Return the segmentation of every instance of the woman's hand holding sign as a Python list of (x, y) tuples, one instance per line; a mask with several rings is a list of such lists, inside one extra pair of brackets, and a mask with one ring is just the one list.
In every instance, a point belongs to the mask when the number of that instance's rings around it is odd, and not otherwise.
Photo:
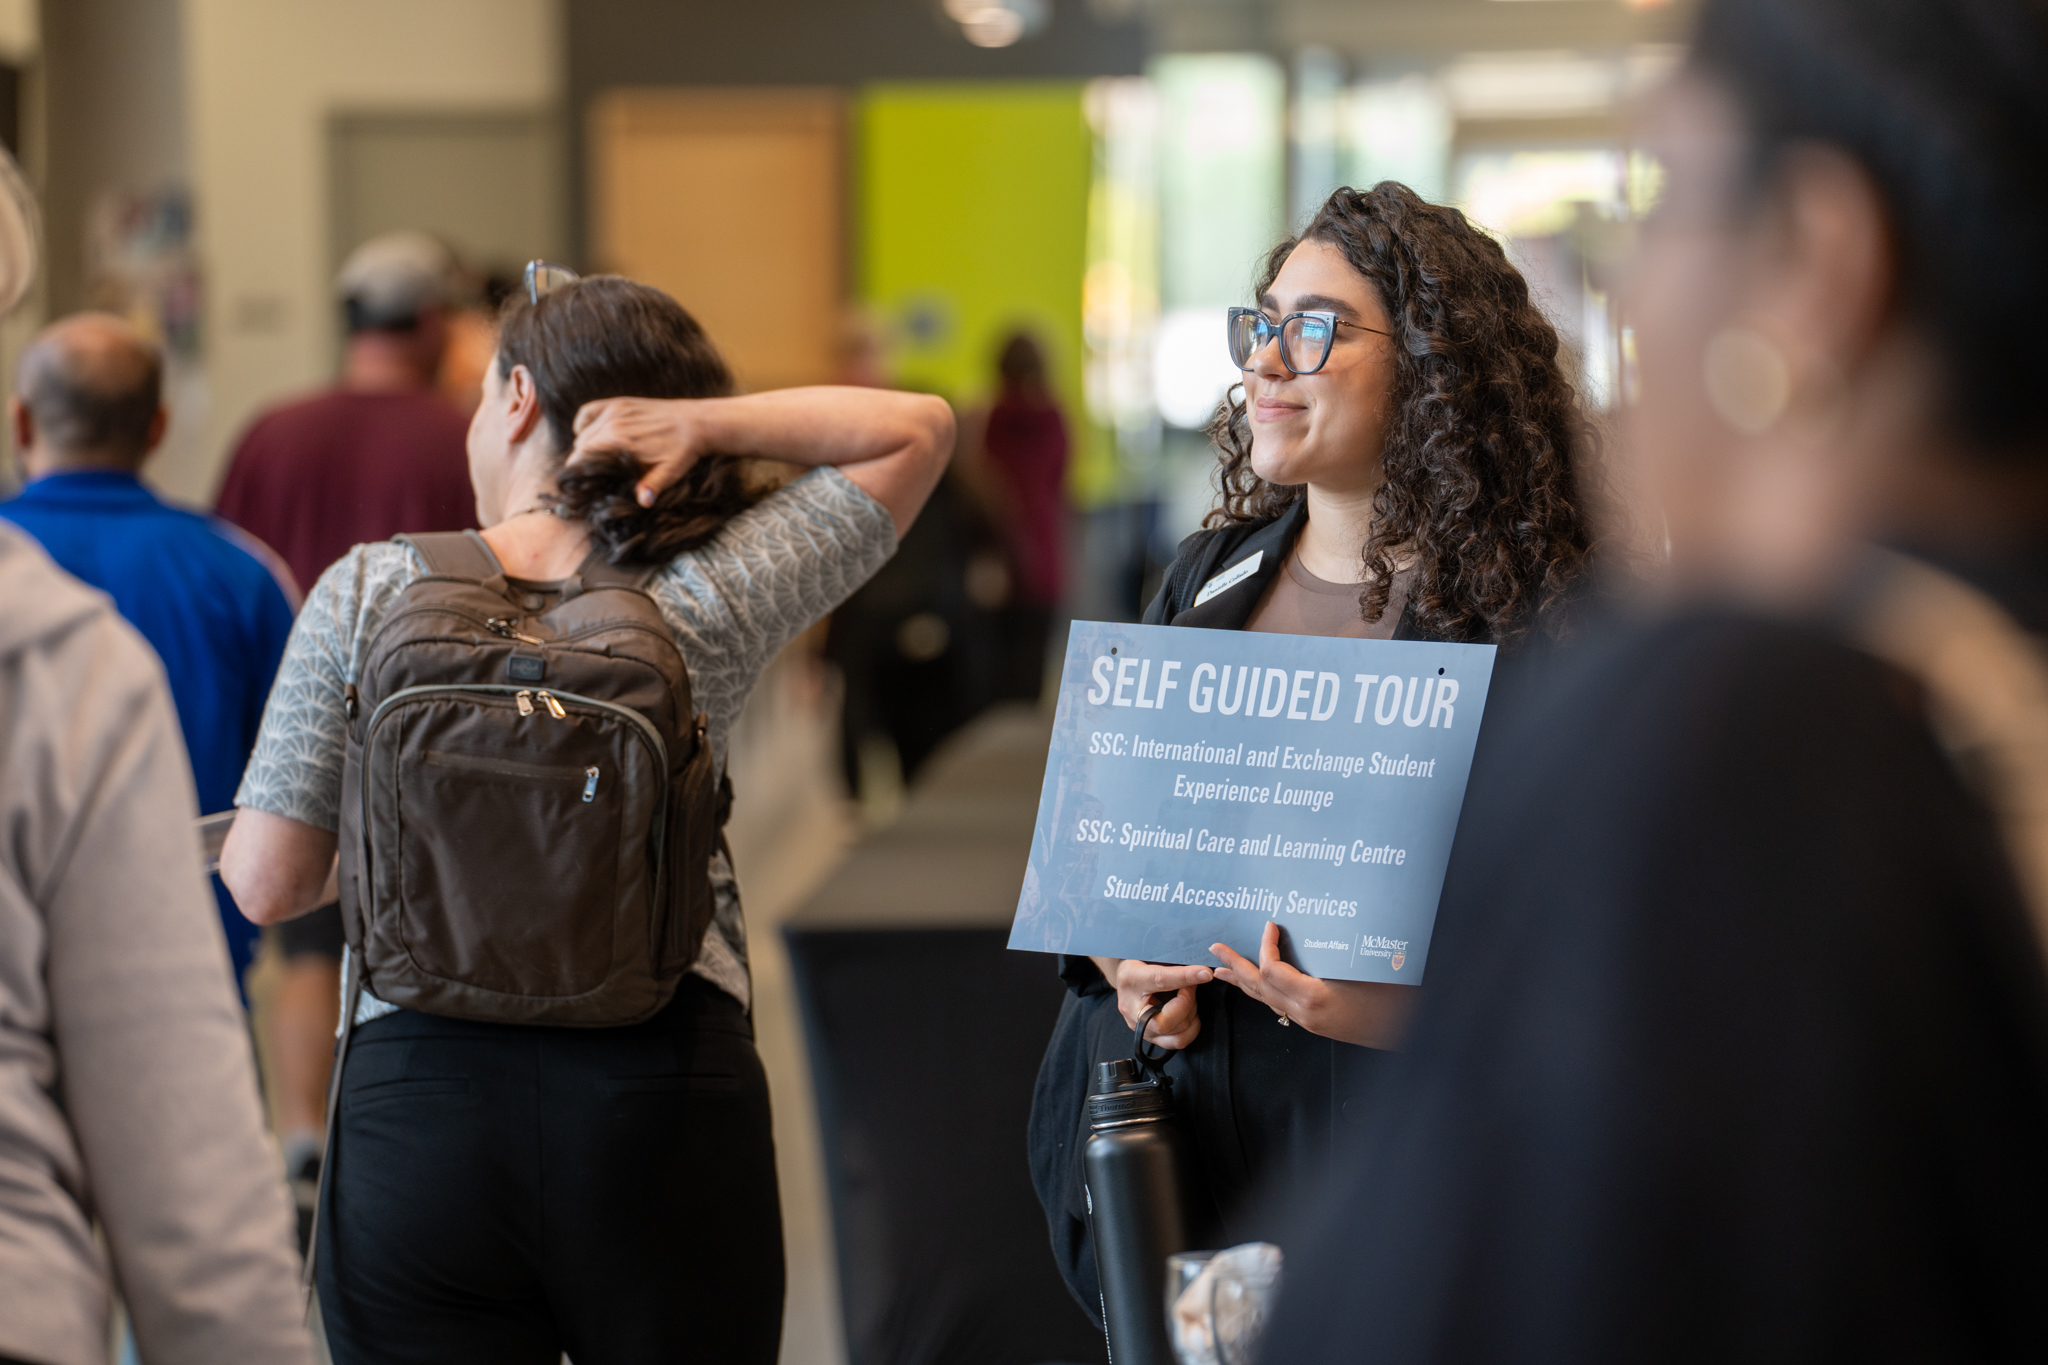
[(1223, 943), (1212, 944), (1211, 952), (1225, 964), (1214, 972), (1216, 978), (1235, 986), (1290, 1021), (1320, 1035), (1358, 1045), (1386, 1049), (1397, 1046), (1404, 1030), (1415, 987), (1382, 983), (1321, 979), (1305, 974), (1284, 961), (1279, 954), (1279, 924), (1269, 921), (1264, 929), (1256, 965)]
[(1147, 1027), (1146, 1040), (1161, 1048), (1176, 1050), (1190, 1046), (1202, 1029), (1195, 998), (1195, 986), (1208, 982), (1216, 974), (1208, 967), (1159, 964), (1136, 959), (1096, 957), (1092, 959), (1116, 990), (1119, 1013), (1133, 1029), (1159, 993), (1173, 992), (1174, 997)]

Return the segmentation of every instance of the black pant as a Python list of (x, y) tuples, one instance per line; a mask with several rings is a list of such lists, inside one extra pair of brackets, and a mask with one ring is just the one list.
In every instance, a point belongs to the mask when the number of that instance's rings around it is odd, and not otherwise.
[(778, 1352), (785, 1281), (767, 1087), (744, 1012), (727, 994), (689, 977), (670, 1006), (647, 1023), (610, 1030), (489, 1025), (401, 1011), (357, 1028), (346, 1062), (316, 1274), (327, 1338), (336, 1364), (556, 1365), (565, 1350), (579, 1365), (626, 1365), (631, 1362), (775, 1362)]

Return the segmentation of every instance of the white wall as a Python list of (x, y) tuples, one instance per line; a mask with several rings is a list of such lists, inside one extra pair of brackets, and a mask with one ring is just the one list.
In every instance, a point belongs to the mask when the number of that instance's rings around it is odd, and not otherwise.
[(33, 56), (37, 48), (38, 12), (37, 0), (0, 0), (0, 60), (19, 62)]
[(206, 303), (205, 343), (208, 397), (204, 461), (162, 476), (168, 493), (209, 502), (232, 442), (254, 413), (273, 401), (329, 381), (334, 363), (335, 309), (329, 280), (327, 118), (332, 111), (509, 109), (549, 106), (558, 102), (559, 0), (185, 0), (187, 121)]

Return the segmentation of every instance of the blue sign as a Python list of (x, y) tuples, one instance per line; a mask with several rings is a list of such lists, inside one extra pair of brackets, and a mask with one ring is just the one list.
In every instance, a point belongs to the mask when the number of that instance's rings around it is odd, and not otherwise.
[(1419, 983), (1490, 682), (1495, 647), (1075, 622), (1069, 638), (1037, 823), (1009, 947), (1213, 966), (1210, 944), (1223, 942), (1256, 961), (1264, 923), (1280, 923), (1284, 956), (1305, 972), (1325, 978)]

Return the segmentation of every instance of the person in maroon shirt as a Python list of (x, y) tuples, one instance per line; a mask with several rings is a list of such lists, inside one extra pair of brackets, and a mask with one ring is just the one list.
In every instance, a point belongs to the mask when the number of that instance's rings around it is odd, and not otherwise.
[(1001, 387), (982, 428), (981, 449), (989, 481), (994, 487), (1011, 554), (1013, 581), (1009, 605), (1003, 614), (1005, 694), (1036, 699), (1042, 683), (1052, 617), (1063, 597), (1065, 570), (1066, 476), (1070, 444), (1064, 418), (1049, 389), (1044, 353), (1033, 335), (1020, 331), (1009, 338), (998, 357)]
[(281, 405), (256, 418), (235, 451), (218, 499), (218, 512), (277, 550), (305, 589), (352, 546), (408, 532), (466, 529), (476, 526), (466, 455), (467, 416), (435, 390), (435, 379), (449, 333), (444, 301), (450, 264), (446, 249), (425, 236), (407, 233), (373, 239), (352, 256), (340, 280), (350, 331), (340, 384), (330, 390)]
[[(385, 540), (402, 533), (468, 529), (477, 526), (466, 452), (468, 417), (434, 388), (448, 336), (447, 299), (454, 262), (444, 245), (420, 233), (394, 233), (367, 241), (350, 256), (337, 283), (350, 332), (339, 384), (327, 391), (286, 403), (257, 417), (235, 451), (220, 492), (217, 512), (276, 550), (305, 590), (354, 545)], [(301, 1206), (302, 1239), (317, 1177), (338, 1006), (342, 930), (338, 907), (329, 906), (271, 932), (284, 967), (267, 1031), (276, 1087), (280, 1137)]]

